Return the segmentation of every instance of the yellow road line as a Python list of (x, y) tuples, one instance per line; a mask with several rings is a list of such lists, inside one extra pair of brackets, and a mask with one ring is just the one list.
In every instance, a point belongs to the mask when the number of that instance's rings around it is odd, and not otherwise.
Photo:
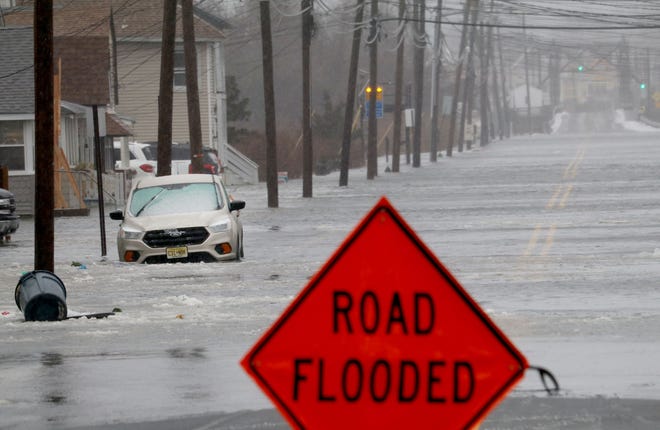
[(578, 152), (575, 157), (564, 170), (563, 179), (574, 179), (576, 176), (578, 167), (583, 159), (586, 152), (585, 148), (581, 148)]
[(545, 243), (540, 255), (542, 256), (546, 256), (548, 252), (551, 248), (554, 242), (554, 237), (556, 229), (556, 224), (552, 224), (549, 229), (547, 234), (546, 237)]
[(541, 224), (537, 224), (529, 240), (527, 247), (522, 255), (525, 256), (525, 257), (531, 255), (531, 254), (535, 247), (537, 242), (539, 233), (542, 229), (542, 225)]
[(566, 188), (566, 190), (560, 202), (558, 207), (560, 208), (564, 208), (566, 204), (566, 202), (573, 188), (573, 184), (569, 184)]
[(556, 189), (555, 191), (546, 205), (546, 209), (550, 209), (554, 207), (556, 199), (557, 199), (560, 194), (562, 190), (563, 185), (559, 184)]

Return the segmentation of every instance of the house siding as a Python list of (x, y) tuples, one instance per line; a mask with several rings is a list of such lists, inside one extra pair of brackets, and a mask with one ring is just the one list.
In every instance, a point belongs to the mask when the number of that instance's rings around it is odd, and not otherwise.
[[(158, 136), (158, 98), (160, 82), (160, 44), (141, 42), (124, 43), (118, 44), (118, 72), (120, 89), (119, 100), (116, 110), (136, 121), (133, 127), (135, 141), (156, 141)], [(198, 81), (203, 145), (210, 145), (211, 128), (209, 107), (213, 105), (213, 92), (208, 88), (206, 43), (197, 43), (198, 69)], [(189, 141), (186, 90), (174, 90), (173, 101), (172, 135), (174, 141)]]

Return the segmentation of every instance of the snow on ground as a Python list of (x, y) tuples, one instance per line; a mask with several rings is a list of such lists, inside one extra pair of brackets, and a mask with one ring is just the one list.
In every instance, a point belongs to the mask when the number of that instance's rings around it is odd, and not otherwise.
[(626, 130), (637, 132), (656, 132), (659, 130), (656, 128), (638, 121), (626, 120), (625, 112), (621, 109), (617, 109), (615, 112), (615, 123), (620, 125)]
[(551, 133), (554, 134), (558, 133), (561, 128), (563, 122), (567, 119), (569, 115), (568, 112), (562, 111), (561, 112), (557, 112), (553, 117), (550, 127), (551, 127)]

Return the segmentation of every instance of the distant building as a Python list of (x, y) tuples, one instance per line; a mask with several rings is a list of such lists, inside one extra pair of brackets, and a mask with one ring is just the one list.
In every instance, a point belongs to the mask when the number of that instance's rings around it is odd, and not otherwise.
[[(511, 110), (512, 118), (513, 132), (517, 134), (522, 134), (531, 132), (536, 133), (548, 132), (548, 122), (551, 118), (553, 107), (550, 103), (549, 97), (545, 92), (538, 88), (529, 86), (530, 111), (528, 110), (527, 95), (527, 88), (524, 84), (513, 89), (509, 95), (509, 106)], [(531, 113), (531, 117), (527, 116)]]

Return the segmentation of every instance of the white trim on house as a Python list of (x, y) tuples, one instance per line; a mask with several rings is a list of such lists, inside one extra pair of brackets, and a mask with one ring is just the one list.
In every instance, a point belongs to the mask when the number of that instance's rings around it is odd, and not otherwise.
[(0, 114), (0, 121), (24, 120), (34, 120), (35, 118), (34, 114)]

